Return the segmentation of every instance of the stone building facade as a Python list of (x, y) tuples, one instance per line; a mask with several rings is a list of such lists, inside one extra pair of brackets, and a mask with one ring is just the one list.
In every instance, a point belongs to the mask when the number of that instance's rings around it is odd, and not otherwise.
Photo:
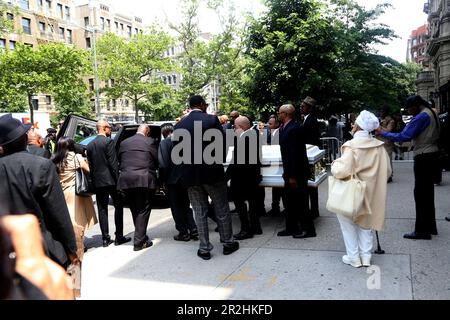
[(433, 76), (434, 90), (429, 95), (428, 100), (432, 100), (440, 112), (445, 112), (449, 110), (450, 104), (450, 0), (429, 0), (425, 3), (424, 10), (428, 15), (429, 31), (429, 40), (427, 52), (430, 57), (430, 64), (431, 70), (427, 70), (420, 74), (418, 80), (418, 89), (424, 84), (419, 81), (422, 79), (429, 81)]

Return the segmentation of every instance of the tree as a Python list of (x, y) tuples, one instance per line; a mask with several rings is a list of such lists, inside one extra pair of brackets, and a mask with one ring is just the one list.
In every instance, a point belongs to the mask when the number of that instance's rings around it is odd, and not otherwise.
[(4, 0), (0, 0), (0, 36), (1, 36), (5, 33), (10, 33), (14, 28), (14, 20), (8, 17), (8, 13), (15, 14), (18, 12), (17, 8), (10, 5), (5, 1)]
[[(177, 39), (182, 47), (182, 52), (178, 58), (182, 76), (181, 88), (179, 96), (180, 103), (184, 103), (192, 94), (202, 94), (206, 86), (215, 86), (220, 87), (219, 105), (221, 110), (228, 110), (232, 108), (244, 109), (248, 104), (248, 100), (241, 89), (245, 75), (248, 61), (244, 55), (245, 47), (245, 26), (238, 21), (233, 4), (229, 1), (217, 0), (183, 0), (183, 10), (184, 20), (178, 25), (168, 24), (178, 35)], [(198, 24), (198, 12), (202, 4), (216, 13), (217, 19), (221, 22), (222, 32), (212, 36), (208, 40), (202, 37)]]
[(170, 88), (162, 82), (160, 72), (170, 71), (173, 67), (169, 58), (164, 57), (164, 53), (169, 49), (172, 43), (172, 39), (168, 34), (153, 27), (148, 34), (139, 34), (128, 40), (122, 38), (114, 34), (110, 33), (102, 37), (97, 43), (97, 47), (99, 66), (99, 74), (102, 80), (106, 81), (110, 79), (114, 80), (113, 86), (102, 89), (110, 99), (116, 99), (122, 97), (130, 99), (135, 107), (136, 117), (136, 121), (139, 122), (139, 111), (140, 107), (146, 106), (146, 111), (151, 113), (152, 105), (160, 103), (166, 95), (170, 94)]
[(0, 56), (0, 95), (7, 97), (6, 104), (3, 108), (9, 111), (23, 111), (17, 105), (10, 102), (15, 100), (22, 101), (25, 96), (27, 100), (31, 119), (33, 122), (33, 112), (32, 97), (43, 92), (54, 95), (56, 106), (56, 110), (60, 112), (60, 117), (66, 116), (69, 113), (74, 112), (86, 115), (90, 113), (86, 108), (85, 97), (82, 96), (86, 89), (81, 77), (86, 73), (87, 67), (87, 57), (85, 51), (68, 47), (63, 44), (53, 44), (41, 45), (36, 50), (26, 45), (19, 44), (14, 51), (5, 53)]
[(246, 90), (252, 104), (257, 110), (273, 112), (274, 107), (286, 102), (291, 102), (298, 106), (305, 96), (310, 95), (318, 99), (324, 113), (330, 113), (347, 111), (367, 105), (374, 107), (383, 100), (392, 102), (394, 96), (397, 100), (400, 91), (385, 90), (396, 81), (397, 77), (403, 76), (401, 64), (390, 59), (376, 55), (372, 48), (374, 44), (382, 42), (396, 36), (388, 26), (373, 23), (389, 6), (385, 4), (378, 5), (372, 10), (366, 10), (351, 0), (332, 0), (328, 2), (317, 0), (265, 0), (269, 10), (267, 14), (251, 23), (250, 29), (248, 54), (252, 60), (249, 80), (246, 86)]

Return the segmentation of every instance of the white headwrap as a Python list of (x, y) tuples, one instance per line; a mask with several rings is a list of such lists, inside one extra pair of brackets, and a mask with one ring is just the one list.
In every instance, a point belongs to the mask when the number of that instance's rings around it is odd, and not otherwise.
[(360, 113), (356, 120), (356, 124), (363, 130), (369, 132), (371, 132), (379, 128), (380, 124), (378, 118), (372, 113), (368, 111), (365, 110)]

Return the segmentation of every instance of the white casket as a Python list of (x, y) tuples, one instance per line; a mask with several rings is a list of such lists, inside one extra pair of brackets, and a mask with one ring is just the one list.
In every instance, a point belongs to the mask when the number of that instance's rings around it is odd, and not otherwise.
[[(283, 166), (281, 156), (280, 145), (264, 145), (262, 148), (262, 167), (261, 172), (263, 177), (260, 186), (267, 187), (284, 187), (283, 172)], [(325, 164), (323, 162), (325, 155), (325, 150), (320, 150), (317, 146), (307, 145), (307, 154), (310, 166), (310, 178), (308, 182), (310, 187), (318, 187), (327, 177), (327, 172)], [(225, 166), (227, 168), (232, 159), (234, 147), (230, 147), (227, 154), (227, 160)]]

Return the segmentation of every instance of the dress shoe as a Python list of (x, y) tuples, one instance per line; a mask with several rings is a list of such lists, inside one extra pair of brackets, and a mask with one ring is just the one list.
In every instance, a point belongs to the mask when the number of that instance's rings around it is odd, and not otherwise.
[(230, 245), (224, 246), (223, 250), (223, 254), (225, 255), (229, 255), (238, 250), (239, 248), (239, 242), (234, 242)]
[(107, 247), (114, 242), (110, 239), (112, 238), (107, 237), (109, 238), (104, 238), (103, 241), (103, 247)]
[(354, 258), (350, 258), (349, 256), (345, 255), (342, 258), (342, 262), (353, 267), (358, 268), (362, 267), (364, 265), (361, 262), (361, 261), (360, 257)]
[(278, 238), (279, 237), (289, 237), (295, 235), (293, 234), (297, 234), (300, 232), (291, 232), (287, 230), (284, 230), (277, 233)]
[(199, 234), (197, 229), (193, 229), (195, 230), (191, 230), (189, 236), (190, 234), (190, 239), (194, 241), (198, 241), (199, 239)]
[(387, 183), (392, 183), (393, 182), (393, 178), (392, 177), (388, 177), (390, 178), (387, 180)]
[(191, 237), (190, 235), (186, 233), (182, 233), (180, 232), (179, 234), (173, 237), (175, 241), (181, 241), (186, 242), (190, 241)]
[(243, 240), (253, 238), (253, 234), (249, 232), (243, 231), (239, 232), (239, 233), (234, 235), (234, 239), (239, 240)]
[(260, 228), (256, 229), (253, 229), (252, 232), (254, 235), (262, 235), (263, 233), (262, 229)]
[(204, 260), (210, 260), (211, 258), (211, 253), (209, 252), (202, 252), (199, 250), (198, 249), (197, 255)]
[(272, 216), (279, 216), (281, 214), (280, 209), (272, 209), (268, 211), (267, 214), (267, 215)]
[(131, 241), (131, 238), (129, 237), (118, 237), (120, 238), (116, 238), (114, 242), (115, 246), (117, 246), (127, 243)]
[(146, 241), (141, 245), (136, 246), (135, 244), (134, 248), (134, 251), (139, 251), (149, 247), (153, 246), (153, 242), (148, 240)]
[(314, 232), (308, 232), (304, 231), (298, 234), (294, 234), (293, 237), (293, 238), (297, 239), (301, 239), (310, 238), (316, 237), (316, 233)]
[(445, 216), (445, 220), (449, 222), (450, 222), (450, 213), (446, 218)]
[(422, 234), (414, 232), (411, 233), (403, 235), (405, 239), (422, 240), (431, 240), (431, 234)]
[(371, 265), (371, 256), (362, 256), (361, 258), (362, 266), (365, 267), (370, 267)]

